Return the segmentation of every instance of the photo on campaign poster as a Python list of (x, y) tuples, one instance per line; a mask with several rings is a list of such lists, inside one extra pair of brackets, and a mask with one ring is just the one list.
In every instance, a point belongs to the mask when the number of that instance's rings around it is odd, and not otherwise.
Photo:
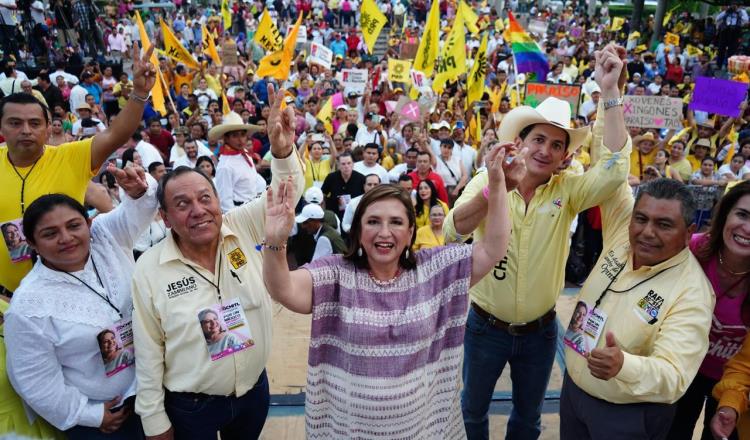
[(595, 348), (600, 337), (606, 321), (606, 313), (594, 308), (583, 301), (579, 301), (576, 305), (569, 325), (564, 335), (563, 340), (566, 345), (583, 356), (587, 356), (591, 350)]
[(212, 362), (248, 348), (254, 345), (249, 326), (245, 318), (244, 311), (238, 299), (227, 303), (217, 304), (199, 311), (198, 317)]
[(119, 321), (100, 332), (97, 336), (97, 340), (104, 365), (106, 377), (110, 377), (134, 364), (135, 360), (132, 327), (132, 321), (128, 319)]
[(1, 224), (0, 228), (2, 231), (4, 242), (8, 251), (11, 261), (15, 263), (31, 259), (32, 253), (32, 249), (27, 242), (26, 238), (23, 233), (22, 223), (20, 219), (18, 220), (11, 221)]

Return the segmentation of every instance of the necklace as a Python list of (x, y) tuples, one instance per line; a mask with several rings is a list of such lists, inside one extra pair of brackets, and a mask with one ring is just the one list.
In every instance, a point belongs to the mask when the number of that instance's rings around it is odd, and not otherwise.
[(390, 284), (393, 282), (400, 276), (401, 272), (401, 268), (399, 267), (396, 272), (393, 278), (392, 278), (388, 280), (381, 280), (377, 279), (371, 270), (369, 271), (369, 275), (371, 279), (376, 285), (383, 286)]
[(720, 265), (724, 267), (724, 269), (732, 275), (735, 276), (742, 276), (746, 275), (750, 273), (750, 270), (742, 272), (736, 272), (730, 269), (726, 263), (724, 262), (723, 257), (721, 251), (718, 252), (718, 257)]
[(27, 179), (30, 175), (39, 161), (44, 155), (44, 147), (42, 153), (34, 162), (25, 176), (22, 176), (15, 165), (10, 158), (8, 154), (8, 159), (13, 169), (18, 176), (22, 180), (21, 191), (20, 203), (21, 211), (22, 216), (25, 211), (25, 201), (24, 197), (25, 191), (25, 184)]

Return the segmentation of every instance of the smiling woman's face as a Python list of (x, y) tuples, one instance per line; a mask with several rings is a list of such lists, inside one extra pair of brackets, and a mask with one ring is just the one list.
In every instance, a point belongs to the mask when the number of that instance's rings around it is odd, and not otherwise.
[(88, 258), (90, 246), (90, 229), (87, 220), (78, 212), (67, 206), (59, 205), (40, 217), (33, 232), (33, 246), (42, 259), (57, 269), (67, 271), (74, 271), (81, 270)]
[(361, 227), (360, 244), (366, 253), (370, 267), (386, 267), (398, 263), (400, 256), (410, 244), (414, 228), (409, 225), (409, 219), (405, 207), (399, 200), (391, 198), (378, 201), (368, 206), (361, 219)]

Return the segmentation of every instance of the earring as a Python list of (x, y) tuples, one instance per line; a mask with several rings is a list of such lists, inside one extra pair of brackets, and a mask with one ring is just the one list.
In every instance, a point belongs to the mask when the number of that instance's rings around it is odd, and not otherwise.
[(408, 259), (409, 259), (410, 253), (409, 249), (407, 247), (405, 254), (405, 258)]
[(358, 257), (362, 257), (363, 255), (363, 251), (361, 247), (359, 247), (357, 251), (357, 253)]

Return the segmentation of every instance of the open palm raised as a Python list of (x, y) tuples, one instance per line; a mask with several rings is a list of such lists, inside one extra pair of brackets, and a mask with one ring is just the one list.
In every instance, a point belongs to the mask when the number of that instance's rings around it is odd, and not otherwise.
[(291, 231), (295, 221), (294, 210), (295, 191), (293, 179), (291, 177), (281, 181), (276, 191), (269, 187), (266, 196), (266, 212), (265, 227), (266, 243), (272, 245), (277, 246), (285, 243)]

